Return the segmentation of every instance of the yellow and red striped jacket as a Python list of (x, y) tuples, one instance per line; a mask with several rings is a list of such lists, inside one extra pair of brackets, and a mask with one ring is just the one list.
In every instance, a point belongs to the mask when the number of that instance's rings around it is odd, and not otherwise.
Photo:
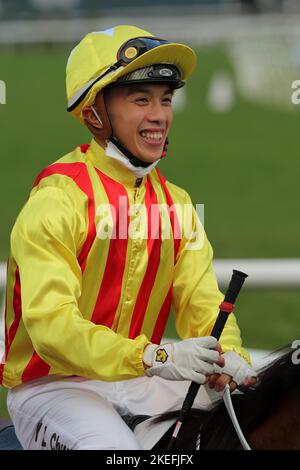
[[(218, 289), (212, 266), (212, 249), (203, 230), (201, 247), (193, 250), (186, 249), (191, 240), (184, 230), (184, 219), (179, 211), (169, 210), (168, 219), (171, 237), (162, 236), (164, 219), (157, 208), (156, 217), (150, 217), (150, 208), (163, 204), (170, 208), (192, 203), (186, 191), (166, 181), (155, 169), (142, 178), (141, 184), (137, 187), (134, 175), (117, 161), (107, 156), (99, 145), (93, 140), (90, 145), (81, 146), (46, 168), (39, 175), (28, 199), (17, 219), (11, 234), (11, 250), (8, 265), (6, 305), (6, 357), (0, 368), (0, 380), (3, 385), (10, 388), (27, 381), (51, 374), (84, 376), (93, 379), (112, 381), (134, 378), (144, 374), (142, 358), (144, 348), (149, 342), (160, 343), (172, 304), (177, 332), (183, 338), (209, 335), (215, 320), (222, 295)], [(242, 348), (240, 334), (235, 317), (231, 314), (220, 341), (224, 351), (233, 349), (249, 361), (248, 353)], [(115, 236), (102, 236), (106, 224), (102, 207), (110, 207), (115, 213), (111, 227)], [(146, 220), (137, 217), (136, 212), (126, 209), (138, 205), (146, 209)], [(197, 220), (196, 212), (193, 208), (193, 228)], [(129, 227), (134, 236), (128, 236)], [(140, 236), (144, 230), (147, 236)]]

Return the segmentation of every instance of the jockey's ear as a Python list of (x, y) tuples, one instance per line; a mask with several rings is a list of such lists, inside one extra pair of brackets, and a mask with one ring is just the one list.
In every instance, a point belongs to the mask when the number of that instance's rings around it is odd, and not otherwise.
[(86, 106), (82, 111), (83, 116), (85, 125), (94, 136), (97, 142), (104, 148), (107, 146), (108, 140), (106, 136), (109, 131), (105, 128), (99, 115), (94, 106)]
[(102, 129), (103, 125), (101, 120), (98, 114), (93, 106), (86, 106), (82, 111), (85, 123), (89, 128), (89, 125), (97, 129)]

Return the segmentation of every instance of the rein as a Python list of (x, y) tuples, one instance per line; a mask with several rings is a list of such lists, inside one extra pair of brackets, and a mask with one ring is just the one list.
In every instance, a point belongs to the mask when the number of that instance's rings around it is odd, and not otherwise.
[(238, 421), (236, 415), (233, 405), (230, 392), (230, 388), (228, 384), (225, 387), (224, 392), (222, 397), (224, 402), (225, 406), (237, 435), (243, 449), (246, 450), (252, 450), (247, 441), (241, 429)]

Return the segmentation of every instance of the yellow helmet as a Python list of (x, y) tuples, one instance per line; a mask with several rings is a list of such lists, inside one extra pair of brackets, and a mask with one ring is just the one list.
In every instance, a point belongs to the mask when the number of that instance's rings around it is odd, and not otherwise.
[[(157, 72), (161, 75), (156, 79), (167, 81), (176, 80), (175, 88), (182, 86), (192, 73), (196, 64), (196, 53), (189, 47), (182, 44), (169, 42), (155, 37), (150, 33), (134, 26), (121, 25), (107, 30), (88, 33), (72, 51), (67, 62), (66, 75), (66, 82), (68, 105), (68, 111), (83, 123), (82, 111), (85, 107), (93, 104), (98, 93), (102, 89), (133, 71), (157, 64), (171, 64), (177, 67), (173, 69), (161, 69)], [(169, 71), (180, 70), (180, 77)]]

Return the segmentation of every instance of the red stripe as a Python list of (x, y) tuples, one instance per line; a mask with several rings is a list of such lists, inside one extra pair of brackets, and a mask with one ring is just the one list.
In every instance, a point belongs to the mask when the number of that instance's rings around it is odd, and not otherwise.
[[(96, 169), (107, 195), (109, 203), (114, 207), (116, 215), (115, 226), (115, 238), (111, 238), (108, 253), (107, 260), (101, 285), (98, 294), (91, 320), (93, 323), (104, 325), (111, 328), (117, 308), (120, 300), (123, 276), (125, 268), (128, 238), (128, 233), (129, 217), (128, 210), (129, 206), (128, 197), (126, 190), (123, 186)], [(126, 219), (126, 233), (124, 238), (119, 237), (120, 224), (125, 222), (119, 218), (120, 211), (120, 197), (126, 198), (126, 210), (125, 215)], [(121, 210), (124, 214), (124, 206)]]
[[(7, 321), (7, 292), (5, 294), (5, 302), (4, 321), (4, 326), (5, 332), (4, 336), (5, 342), (5, 349), (0, 361), (0, 384), (1, 382), (2, 375), (3, 373), (3, 369), (7, 353), (8, 349), (8, 340)], [(6, 274), (6, 279), (8, 279), (8, 264), (10, 263), (7, 263)], [(7, 286), (6, 289), (7, 290)]]
[[(172, 283), (167, 294), (158, 316), (156, 322), (153, 332), (152, 336), (151, 341), (157, 344), (159, 344), (163, 335), (167, 322), (171, 308), (173, 287), (173, 283)], [(174, 241), (174, 265), (176, 260), (180, 245), (181, 238), (180, 231), (180, 227), (176, 211), (174, 212), (173, 210), (169, 212)], [(157, 174), (164, 190), (168, 207), (172, 207), (174, 203), (166, 184), (166, 179), (161, 175), (157, 169), (156, 170)]]
[(50, 366), (38, 356), (38, 354), (34, 351), (30, 360), (24, 370), (22, 376), (22, 382), (26, 382), (26, 381), (41, 377), (42, 376), (46, 376), (49, 374)]
[[(9, 351), (16, 334), (22, 315), (21, 289), (21, 285), (19, 273), (19, 269), (18, 266), (16, 270), (15, 281), (13, 299), (13, 308), (15, 313), (15, 317), (13, 323), (10, 328), (8, 337), (7, 356)], [(25, 369), (25, 370), (22, 376), (22, 382), (23, 380), (23, 376), (27, 376), (27, 380), (32, 379), (38, 377), (42, 375), (48, 375), (49, 370), (50, 366), (40, 359), (38, 355), (34, 352), (33, 357), (35, 355), (34, 362), (32, 357)], [(29, 374), (25, 373), (29, 370)], [(42, 374), (40, 373), (42, 370)]]
[[(161, 222), (158, 205), (158, 199), (149, 177), (147, 175), (145, 202), (148, 218), (148, 240), (147, 244), (148, 252), (148, 262), (147, 267), (137, 298), (131, 322), (129, 334), (129, 338), (134, 338), (140, 334), (144, 318), (149, 300), (153, 287), (159, 266), (160, 262), (161, 246)], [(153, 215), (151, 218), (151, 211)]]
[(0, 383), (2, 386), (3, 380), (4, 366), (4, 362), (1, 362), (0, 365)]
[(152, 342), (156, 344), (160, 344), (167, 322), (169, 315), (170, 312), (172, 299), (173, 283), (172, 283), (171, 287), (170, 287), (167, 295), (159, 313), (155, 326), (151, 339), (151, 343)]
[(93, 190), (89, 175), (85, 163), (78, 162), (76, 163), (59, 163), (53, 164), (43, 170), (39, 175), (34, 183), (34, 187), (44, 178), (55, 174), (59, 174), (67, 176), (73, 179), (73, 180), (77, 185), (88, 197), (88, 215), (89, 223), (87, 236), (80, 253), (78, 256), (78, 261), (81, 267), (82, 273), (85, 269), (86, 263), (89, 252), (96, 235), (95, 218), (95, 204)]
[[(22, 315), (21, 290), (21, 286), (19, 272), (19, 267), (16, 268), (14, 289), (13, 298), (13, 307), (15, 315), (14, 320), (10, 328), (8, 335), (8, 339), (6, 339), (6, 357), (7, 357), (16, 334)], [(34, 352), (32, 357), (25, 369), (22, 376), (22, 382), (25, 380), (30, 380), (38, 377), (42, 375), (48, 375), (49, 370), (50, 366), (47, 364)], [(1, 364), (0, 371), (1, 377), (3, 381), (3, 376), (5, 364)]]
[[(14, 319), (9, 330), (8, 334), (5, 335), (5, 355), (7, 359), (7, 357), (12, 343), (15, 337), (22, 315), (21, 297), (20, 278), (19, 273), (19, 269), (17, 266), (15, 273), (15, 279), (13, 295), (13, 301)], [(0, 373), (2, 378), (3, 376), (4, 368), (5, 364), (1, 364)]]
[(19, 272), (19, 267), (17, 267), (16, 270), (15, 276), (15, 280), (13, 296), (13, 308), (15, 316), (14, 320), (10, 328), (8, 338), (8, 350), (9, 350), (16, 334), (22, 315), (21, 291), (20, 277)]
[[(181, 240), (181, 235), (180, 226), (176, 212), (176, 210), (171, 210), (173, 211), (169, 211), (169, 213), (174, 241), (174, 263), (176, 260), (179, 249)], [(166, 180), (160, 173), (156, 167), (156, 172), (158, 176), (165, 193), (167, 205), (168, 205), (169, 209), (174, 206), (174, 203), (166, 184)]]

